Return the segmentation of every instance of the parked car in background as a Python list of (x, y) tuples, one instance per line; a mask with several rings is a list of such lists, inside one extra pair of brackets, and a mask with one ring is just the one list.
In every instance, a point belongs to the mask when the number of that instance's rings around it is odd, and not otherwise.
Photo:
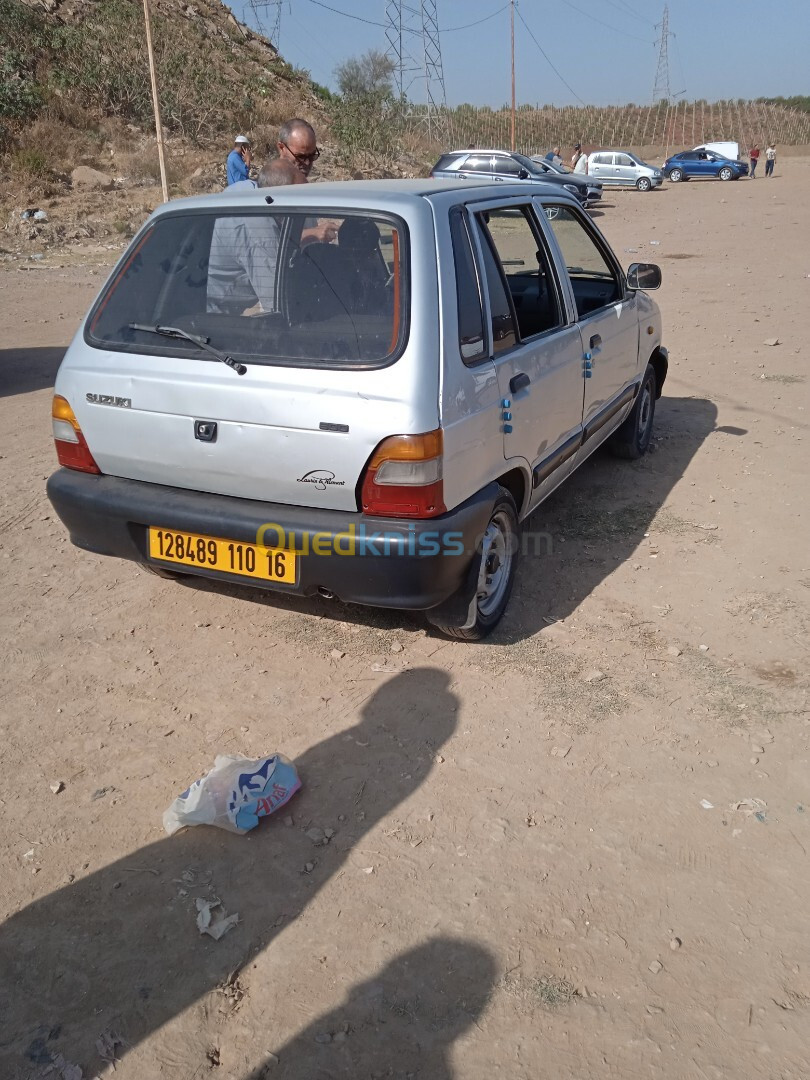
[[(417, 180), (324, 183), (211, 194), (170, 202), (155, 210), (120, 260), (67, 351), (56, 378), (52, 429), (60, 467), (48, 480), (48, 496), (78, 548), (139, 563), (163, 577), (192, 575), (294, 595), (423, 612), (449, 636), (476, 641), (493, 629), (506, 609), (521, 548), (521, 522), (606, 440), (620, 457), (639, 458), (650, 448), (656, 402), (668, 373), (659, 308), (645, 290), (660, 286), (660, 268), (643, 262), (624, 268), (591, 219), (568, 192), (543, 184)], [(336, 226), (335, 242), (301, 242), (313, 219)]]
[(589, 155), (589, 174), (603, 184), (609, 186), (635, 187), (639, 191), (646, 192), (663, 184), (663, 177), (661, 169), (648, 164), (630, 152), (615, 150), (600, 150)]
[(546, 158), (533, 155), (531, 160), (534, 165), (538, 167), (546, 174), (553, 173), (559, 176), (567, 176), (572, 183), (584, 182), (588, 192), (589, 206), (602, 199), (603, 185), (600, 181), (586, 174), (585, 176), (574, 174), (570, 168), (562, 163), (551, 162)]
[(469, 177), (497, 182), (512, 182), (517, 181), (549, 183), (567, 190), (585, 207), (590, 200), (587, 178), (564, 175), (551, 170), (543, 170), (538, 163), (521, 154), (497, 150), (455, 150), (444, 154), (434, 166), (430, 174), (432, 178), (465, 179)]
[(662, 170), (667, 179), (674, 183), (696, 178), (715, 178), (724, 181), (735, 180), (748, 175), (749, 167), (747, 163), (739, 160), (731, 160), (711, 150), (692, 150), (673, 155), (663, 165)]

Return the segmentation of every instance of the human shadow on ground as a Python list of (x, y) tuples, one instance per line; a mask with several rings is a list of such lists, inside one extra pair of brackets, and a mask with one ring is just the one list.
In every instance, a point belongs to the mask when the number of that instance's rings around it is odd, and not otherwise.
[(265, 1063), (259, 1064), (244, 1080), (347, 1080), (376, 1076), (423, 1077), (427, 1080), (451, 1080), (456, 1074), (449, 1061), (453, 1043), (482, 1015), (496, 982), (495, 958), (477, 943), (447, 938), (434, 938), (392, 960), (377, 976), (354, 987), (337, 1008), (318, 1018), (296, 1037), (274, 1053), (278, 1060), (269, 1072)]
[[(568, 616), (611, 572), (635, 553), (675, 486), (709, 435), (732, 441), (747, 432), (742, 428), (716, 427), (717, 409), (713, 402), (698, 397), (663, 397), (656, 404), (653, 451), (638, 461), (619, 460), (605, 446), (596, 451), (524, 522), (520, 559), (513, 592), (504, 620), (486, 642), (490, 645), (509, 644), (533, 636), (551, 620)], [(418, 613), (369, 608), (315, 598), (286, 597), (278, 593), (236, 586), (190, 575), (181, 579), (184, 585), (195, 590), (226, 593), (259, 605), (384, 629), (418, 632), (425, 627), (425, 617)], [(677, 522), (664, 520), (663, 526), (676, 528)]]
[[(241, 969), (298, 916), (339, 871), (362, 874), (362, 866), (352, 866), (352, 853), (365, 835), (422, 785), (431, 771), (436, 752), (455, 730), (458, 704), (445, 673), (425, 666), (397, 675), (368, 697), (357, 723), (321, 741), (295, 760), (304, 788), (286, 808), (241, 837), (206, 827), (189, 829), (170, 838), (162, 838), (31, 903), (0, 926), (0, 1077), (28, 1077), (32, 1065), (46, 1065), (56, 1053), (82, 1066), (99, 1065), (94, 1042), (104, 1030), (116, 1030), (131, 1048)], [(218, 895), (229, 913), (239, 912), (240, 924), (219, 941), (198, 935), (194, 899)], [(303, 830), (315, 825), (336, 830), (329, 845), (316, 847)], [(298, 827), (285, 827), (284, 818), (290, 812)]]
[(53, 387), (58, 369), (66, 350), (65, 347), (38, 347), (34, 348), (0, 349), (0, 397), (12, 396)]

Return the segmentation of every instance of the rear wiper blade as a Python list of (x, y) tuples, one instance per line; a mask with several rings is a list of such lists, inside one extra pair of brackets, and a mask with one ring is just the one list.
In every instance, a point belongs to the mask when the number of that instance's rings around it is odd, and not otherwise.
[(240, 376), (246, 374), (247, 370), (246, 366), (212, 347), (209, 343), (209, 339), (190, 333), (180, 328), (158, 325), (148, 325), (131, 323), (128, 327), (133, 330), (151, 333), (172, 338), (188, 340), (213, 356), (219, 361), (232, 369)]

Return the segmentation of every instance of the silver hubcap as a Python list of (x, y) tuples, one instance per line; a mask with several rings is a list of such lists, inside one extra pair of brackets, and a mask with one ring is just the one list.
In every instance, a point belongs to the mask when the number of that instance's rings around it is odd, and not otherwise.
[(498, 511), (491, 520), (483, 537), (481, 566), (479, 574), (477, 594), (477, 604), (480, 614), (486, 617), (496, 610), (502, 600), (509, 581), (512, 563), (514, 557), (513, 540), (514, 536), (509, 516), (503, 511)]
[(639, 408), (638, 417), (638, 436), (643, 439), (650, 421), (652, 406), (652, 393), (649, 384), (645, 384), (642, 390), (642, 395)]

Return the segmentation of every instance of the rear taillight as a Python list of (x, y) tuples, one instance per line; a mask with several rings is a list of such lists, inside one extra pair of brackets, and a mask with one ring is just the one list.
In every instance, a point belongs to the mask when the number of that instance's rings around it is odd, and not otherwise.
[(77, 419), (68, 401), (60, 395), (54, 395), (52, 413), (53, 432), (59, 464), (70, 469), (96, 474), (101, 472), (88, 447)]
[(364, 472), (361, 491), (362, 511), (369, 515), (414, 518), (430, 518), (446, 512), (443, 497), (443, 439), (441, 429), (418, 435), (397, 435), (384, 439), (372, 454)]

